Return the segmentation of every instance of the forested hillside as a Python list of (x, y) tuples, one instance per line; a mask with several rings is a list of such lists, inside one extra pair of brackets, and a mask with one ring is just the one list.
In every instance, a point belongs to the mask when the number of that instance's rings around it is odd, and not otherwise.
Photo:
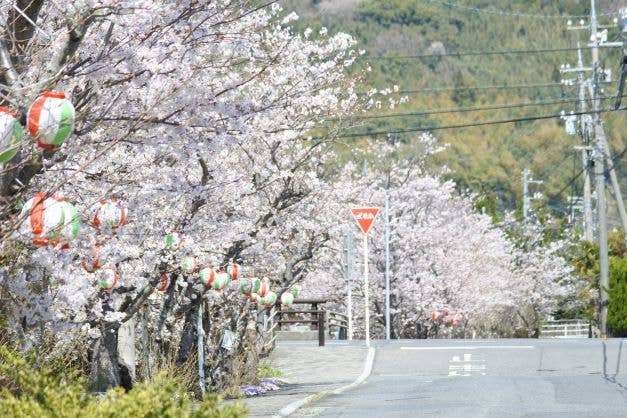
[[(555, 16), (588, 15), (589, 1), (499, 0), (332, 0), (284, 0), (285, 11), (294, 11), (302, 17), (298, 25), (314, 28), (327, 27), (330, 33), (341, 31), (352, 34), (364, 50), (361, 69), (372, 68), (364, 76), (363, 91), (398, 87), (400, 92), (374, 98), (374, 104), (368, 115), (386, 115), (402, 113), (419, 113), (418, 115), (360, 119), (349, 132), (375, 132), (470, 124), (486, 121), (542, 116), (577, 110), (578, 87), (560, 85), (561, 78), (573, 78), (573, 74), (559, 74), (560, 64), (577, 64), (577, 50), (537, 52), (537, 50), (572, 48), (582, 43), (584, 64), (589, 65), (591, 52), (585, 46), (590, 32), (567, 30), (567, 19)], [(435, 165), (447, 165), (460, 190), (469, 190), (496, 197), (499, 211), (519, 208), (522, 194), (521, 171), (527, 166), (535, 178), (545, 181), (541, 189), (546, 201), (533, 203), (561, 215), (569, 214), (568, 196), (581, 194), (581, 176), (575, 181), (570, 181), (581, 172), (581, 160), (572, 147), (580, 144), (580, 137), (566, 135), (563, 121), (555, 118), (432, 131), (449, 148), (438, 156)], [(620, 157), (627, 143), (625, 111), (603, 114), (621, 180), (627, 190), (625, 165)], [(621, 55), (620, 48), (605, 48), (600, 53), (603, 66), (614, 71), (612, 82), (606, 84), (605, 94), (611, 97), (617, 90), (616, 76)], [(598, 1), (601, 24), (611, 24), (614, 16), (606, 15), (627, 5), (624, 1)], [(400, 133), (396, 138), (410, 145), (418, 133)], [(374, 135), (367, 138), (346, 138), (346, 142), (383, 140), (386, 135)], [(513, 53), (454, 55), (461, 52), (518, 51)], [(610, 28), (607, 36), (610, 41), (620, 37), (618, 28)], [(614, 202), (609, 198), (611, 220), (616, 224)], [(461, 109), (461, 111), (432, 114), (434, 110)], [(602, 101), (604, 109), (613, 103), (613, 98)], [(480, 111), (468, 111), (474, 107), (491, 107)], [(389, 108), (390, 100), (395, 102), (394, 110)]]

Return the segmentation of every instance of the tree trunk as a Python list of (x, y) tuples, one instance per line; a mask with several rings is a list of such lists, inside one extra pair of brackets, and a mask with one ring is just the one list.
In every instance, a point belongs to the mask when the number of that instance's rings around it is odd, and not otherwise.
[(117, 328), (103, 330), (103, 335), (92, 344), (90, 351), (91, 373), (91, 379), (93, 390), (100, 392), (104, 392), (110, 389), (120, 386), (121, 382), (118, 361), (118, 332)]

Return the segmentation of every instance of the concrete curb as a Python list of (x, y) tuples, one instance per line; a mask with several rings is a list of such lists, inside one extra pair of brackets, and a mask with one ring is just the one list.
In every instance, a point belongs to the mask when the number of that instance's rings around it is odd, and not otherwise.
[(300, 408), (304, 406), (320, 400), (328, 396), (333, 395), (340, 394), (357, 386), (364, 382), (367, 377), (371, 374), (375, 355), (375, 347), (370, 347), (364, 364), (364, 368), (360, 376), (356, 380), (349, 384), (333, 390), (322, 391), (308, 396), (308, 397), (292, 402), (280, 410), (277, 414), (272, 416), (272, 418), (282, 418), (290, 416)]

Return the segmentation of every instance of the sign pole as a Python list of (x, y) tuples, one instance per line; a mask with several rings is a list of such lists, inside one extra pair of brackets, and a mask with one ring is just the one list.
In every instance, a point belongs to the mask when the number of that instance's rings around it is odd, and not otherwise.
[(370, 347), (370, 333), (369, 304), (368, 259), (368, 233), (379, 211), (379, 209), (375, 207), (364, 207), (360, 208), (352, 208), (351, 211), (354, 218), (364, 235), (364, 244), (363, 248), (364, 252), (364, 295), (365, 317), (365, 332), (366, 346)]
[(364, 287), (365, 285), (364, 292), (365, 314), (365, 330), (366, 346), (370, 346), (369, 318), (369, 291), (368, 268), (368, 243), (367, 234), (364, 234)]
[(353, 275), (353, 249), (354, 247), (353, 234), (350, 229), (347, 233), (347, 255), (346, 259), (347, 263), (346, 269), (347, 273), (347, 305), (348, 327), (348, 341), (353, 339), (352, 307), (352, 297)]
[(386, 340), (390, 340), (391, 329), (390, 316), (390, 265), (389, 242), (390, 229), (389, 222), (389, 200), (387, 191), (386, 189), (385, 202), (385, 249), (385, 308)]

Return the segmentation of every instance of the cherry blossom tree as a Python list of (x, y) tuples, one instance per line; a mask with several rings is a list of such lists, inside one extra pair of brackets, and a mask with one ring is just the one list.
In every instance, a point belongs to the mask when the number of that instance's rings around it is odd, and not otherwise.
[[(20, 45), (16, 28), (4, 43), (4, 103), (25, 114), (29, 102), (43, 89), (62, 89), (70, 94), (77, 112), (74, 135), (57, 150), (42, 153), (28, 142), (3, 175), (4, 192), (3, 231), (3, 251), (12, 262), (2, 268), (2, 289), (11, 302), (5, 310), (24, 347), (36, 346), (47, 333), (64, 336), (61, 340), (90, 336), (94, 378), (107, 386), (120, 384), (117, 360), (117, 329), (140, 311), (161, 350), (177, 350), (180, 362), (188, 360), (194, 339), (197, 308), (203, 302), (211, 330), (208, 364), (219, 364), (208, 374), (214, 385), (225, 384), (231, 354), (217, 348), (222, 331), (228, 327), (237, 335), (234, 353), (241, 352), (244, 334), (254, 319), (252, 305), (233, 288), (216, 295), (194, 275), (184, 275), (179, 265), (183, 257), (194, 257), (200, 265), (223, 267), (231, 260), (239, 260), (247, 276), (270, 276), (277, 291), (299, 280), (313, 254), (327, 239), (327, 232), (317, 224), (317, 205), (329, 188), (322, 179), (331, 138), (308, 140), (304, 134), (330, 115), (336, 118), (353, 111), (359, 103), (351, 80), (346, 78), (345, 69), (356, 58), (350, 36), (291, 32), (289, 24), (296, 16), (283, 13), (273, 4), (252, 9), (242, 2), (184, 2), (171, 5), (149, 2), (76, 2), (64, 9), (52, 1), (3, 6), (9, 21), (31, 28), (27, 39)], [(13, 203), (38, 191), (44, 191), (75, 203), (83, 222), (80, 238), (67, 249), (30, 247), (28, 235), (16, 228), (26, 220), (12, 209)], [(105, 234), (89, 222), (92, 207), (101, 200), (114, 198), (128, 210), (126, 224)], [(120, 279), (110, 293), (99, 288), (95, 280), (99, 273), (87, 273), (80, 264), (91, 252), (96, 240), (109, 257), (108, 263)], [(165, 248), (164, 237), (169, 230), (178, 230), (185, 242), (175, 251)], [(169, 274), (169, 289), (159, 294), (163, 274)], [(55, 64), (48, 73), (42, 72), (48, 63)]]

